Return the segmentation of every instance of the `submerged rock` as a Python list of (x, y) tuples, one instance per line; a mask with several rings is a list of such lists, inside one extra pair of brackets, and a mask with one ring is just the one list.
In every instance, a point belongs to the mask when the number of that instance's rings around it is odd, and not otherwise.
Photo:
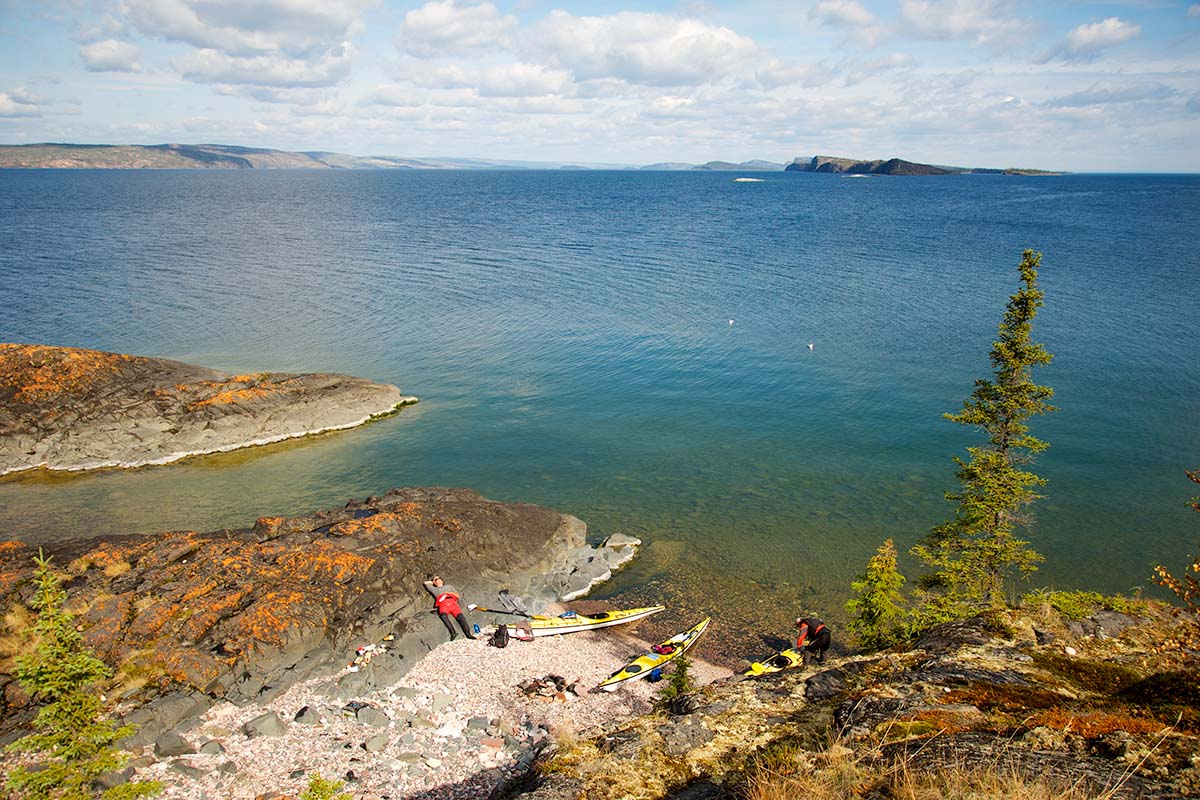
[(30, 469), (71, 470), (163, 464), (192, 455), (221, 452), (328, 431), (354, 427), (417, 400), (402, 395), (399, 388), (345, 375), (264, 373), (234, 375), (181, 362), (80, 349), (20, 344), (0, 344), (0, 475)]

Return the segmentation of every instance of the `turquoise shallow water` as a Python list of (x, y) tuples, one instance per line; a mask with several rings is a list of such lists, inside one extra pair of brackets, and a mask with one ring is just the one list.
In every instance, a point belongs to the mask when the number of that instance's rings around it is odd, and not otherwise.
[(835, 617), (851, 577), (888, 535), (905, 548), (950, 511), (940, 495), (953, 487), (953, 457), (975, 438), (939, 416), (958, 407), (987, 367), (987, 353), (1025, 246), (1044, 250), (1046, 304), (1035, 331), (1056, 359), (1039, 377), (1055, 388), (1059, 413), (1035, 422), (1035, 432), (1052, 444), (1037, 468), (1049, 481), (1031, 536), (1048, 560), (1035, 584), (1119, 590), (1144, 585), (1155, 560), (1181, 564), (1199, 531), (1183, 469), (1200, 466), (1200, 369), (1194, 329), (1200, 316), (1200, 259), (1193, 238), (1200, 215), (1200, 177), (1178, 176), (871, 178), (769, 173), (764, 183), (734, 183), (730, 174), (603, 172), (181, 172), (0, 171), (0, 340), (70, 345), (173, 358), (234, 371), (340, 371), (398, 384), (423, 402), (393, 418), (350, 432), (167, 467), (69, 477), (26, 477), (0, 481), (0, 535), (44, 541), (99, 533), (240, 526), (260, 515), (307, 512), (402, 485), (468, 485), (495, 499), (540, 503), (582, 517), (596, 536), (623, 530), (649, 542), (644, 556), (603, 591), (617, 599), (666, 598), (680, 609), (663, 626), (715, 611), (739, 630), (782, 627), (802, 604)]

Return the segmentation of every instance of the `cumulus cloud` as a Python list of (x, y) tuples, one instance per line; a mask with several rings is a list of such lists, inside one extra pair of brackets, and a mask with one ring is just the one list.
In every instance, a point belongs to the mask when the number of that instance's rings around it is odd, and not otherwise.
[(615, 78), (636, 84), (665, 86), (702, 84), (725, 77), (757, 53), (757, 47), (753, 40), (725, 27), (713, 26), (693, 19), (679, 19), (660, 14), (623, 11), (607, 17), (579, 17), (556, 9), (537, 25), (530, 39), (531, 47), (553, 65), (570, 70), (577, 80)]
[(916, 37), (934, 40), (970, 40), (976, 45), (999, 46), (1017, 41), (1031, 32), (1034, 26), (1029, 21), (1016, 17), (1005, 0), (900, 0), (900, 19), (905, 30)]
[(40, 116), (39, 107), (41, 103), (39, 99), (22, 89), (18, 88), (7, 92), (0, 92), (0, 118), (36, 117)]
[(911, 55), (904, 53), (892, 53), (885, 57), (865, 62), (845, 62), (839, 65), (839, 70), (844, 73), (844, 85), (852, 86), (865, 81), (879, 74), (911, 66), (913, 62)]
[(809, 18), (823, 25), (846, 30), (852, 38), (868, 46), (878, 44), (884, 37), (884, 28), (879, 24), (876, 16), (856, 0), (820, 0), (810, 9)]
[(139, 61), (140, 55), (139, 49), (131, 43), (109, 39), (83, 45), (78, 49), (86, 70), (94, 72), (140, 72), (142, 68)]
[(825, 64), (792, 62), (772, 59), (761, 66), (755, 73), (755, 78), (759, 86), (768, 91), (783, 87), (797, 85), (810, 88), (827, 84), (834, 79), (833, 70)]
[(324, 51), (331, 43), (345, 40), (361, 28), (361, 13), (376, 4), (376, 0), (328, 0), (319, 4), (300, 0), (145, 0), (125, 0), (122, 9), (127, 20), (143, 34), (238, 56), (250, 56), (277, 51), (298, 58)]
[(1053, 60), (1072, 61), (1089, 61), (1094, 59), (1104, 50), (1127, 42), (1141, 34), (1141, 25), (1124, 21), (1116, 17), (1111, 17), (1096, 23), (1080, 25), (1068, 33), (1065, 39), (1044, 53), (1038, 60), (1043, 63)]
[(491, 2), (467, 4), (452, 0), (434, 0), (417, 9), (407, 12), (397, 38), (397, 45), (409, 54), (420, 57), (436, 57), (469, 54), (496, 48), (508, 48), (518, 22), (514, 16), (502, 14)]
[(251, 57), (232, 56), (212, 49), (203, 49), (195, 51), (172, 61), (173, 65), (184, 78), (200, 83), (243, 84), (270, 87), (327, 87), (338, 83), (349, 74), (353, 52), (352, 46), (347, 42), (331, 48), (317, 57), (306, 59), (292, 58), (275, 53)]
[(856, 0), (819, 0), (810, 12), (810, 18), (821, 23), (841, 27), (859, 27), (877, 24), (877, 17)]
[(501, 97), (527, 97), (560, 94), (571, 85), (571, 77), (566, 71), (553, 69), (540, 64), (513, 63), (480, 69), (465, 69), (454, 65), (410, 73), (407, 78), (419, 86), (436, 89), (451, 88), (473, 88), (480, 96)]
[(1126, 85), (1096, 84), (1085, 90), (1047, 100), (1045, 104), (1050, 107), (1081, 107), (1097, 105), (1108, 105), (1149, 101), (1160, 101), (1172, 99), (1179, 94), (1178, 90), (1160, 83), (1139, 83)]

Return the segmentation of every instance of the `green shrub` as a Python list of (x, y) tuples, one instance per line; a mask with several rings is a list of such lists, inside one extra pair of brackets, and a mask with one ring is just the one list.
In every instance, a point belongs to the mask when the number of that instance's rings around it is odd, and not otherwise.
[(673, 698), (688, 694), (694, 691), (696, 687), (691, 674), (691, 660), (686, 654), (682, 654), (673, 660), (674, 667), (667, 679), (666, 684), (659, 692), (657, 703), (660, 707), (666, 707)]
[(901, 642), (908, 636), (910, 625), (903, 595), (900, 590), (905, 582), (897, 567), (897, 553), (892, 539), (887, 539), (868, 562), (865, 573), (850, 585), (857, 596), (846, 603), (846, 608), (851, 617), (848, 627), (856, 636), (861, 647), (867, 651), (885, 649)]
[(1146, 607), (1144, 602), (1118, 595), (1105, 596), (1097, 592), (1084, 590), (1064, 591), (1042, 589), (1025, 594), (1021, 599), (1021, 607), (1031, 607), (1047, 604), (1064, 617), (1071, 620), (1079, 620), (1089, 616), (1102, 609), (1128, 614), (1136, 614), (1143, 613)]
[[(15, 675), (29, 696), (44, 703), (34, 720), (34, 732), (9, 745), (9, 750), (34, 754), (34, 765), (14, 767), (9, 774), (5, 786), (24, 800), (90, 800), (98, 795), (94, 785), (100, 775), (122, 769), (129, 756), (117, 749), (114, 742), (134, 732), (133, 725), (117, 726), (102, 717), (101, 682), (111, 675), (107, 666), (87, 650), (70, 614), (62, 609), (66, 596), (48, 558), (40, 553), (35, 559), (35, 594), (30, 606), (38, 615), (32, 629), (37, 640), (34, 651), (17, 658)], [(162, 785), (153, 781), (128, 783), (105, 790), (99, 796), (105, 800), (131, 800), (156, 794)]]
[(344, 785), (344, 781), (325, 779), (318, 773), (311, 776), (308, 786), (300, 796), (300, 800), (351, 800), (351, 795), (340, 791)]

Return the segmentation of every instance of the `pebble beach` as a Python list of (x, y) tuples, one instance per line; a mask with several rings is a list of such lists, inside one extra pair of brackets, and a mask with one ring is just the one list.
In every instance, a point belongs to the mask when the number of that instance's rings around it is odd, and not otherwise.
[[(161, 796), (167, 800), (241, 800), (299, 796), (313, 774), (346, 781), (345, 790), (358, 800), (484, 800), (501, 784), (526, 771), (536, 750), (548, 741), (586, 734), (597, 727), (648, 712), (661, 686), (640, 679), (624, 683), (613, 693), (588, 690), (650, 645), (631, 630), (609, 629), (511, 642), (503, 650), (488, 645), (485, 632), (478, 640), (462, 639), (438, 645), (395, 684), (351, 699), (330, 695), (331, 681), (353, 669), (305, 681), (265, 705), (236, 706), (220, 702), (181, 735), (195, 752), (161, 760), (137, 771), (137, 779), (157, 778), (167, 785)], [(578, 689), (544, 696), (526, 694), (519, 685), (550, 675), (560, 676)], [(694, 659), (691, 671), (697, 683), (703, 684), (732, 674), (727, 669)], [(248, 736), (242, 727), (257, 720), (263, 732)]]

